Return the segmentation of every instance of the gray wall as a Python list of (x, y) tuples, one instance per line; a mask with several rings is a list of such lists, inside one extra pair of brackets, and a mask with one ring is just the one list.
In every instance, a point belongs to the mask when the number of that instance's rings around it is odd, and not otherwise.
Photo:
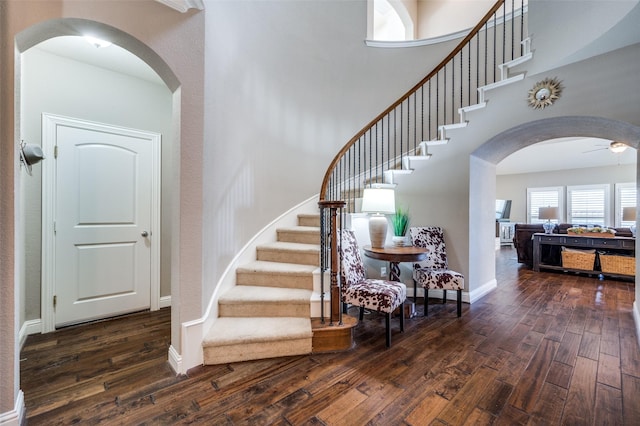
[[(161, 296), (170, 295), (170, 248), (168, 244), (171, 236), (170, 219), (172, 162), (171, 154), (172, 138), (171, 130), (172, 94), (165, 86), (49, 53), (35, 47), (22, 54), (22, 133), (24, 140), (30, 143), (41, 145), (41, 122), (42, 112), (160, 133), (162, 137), (163, 183), (162, 199), (163, 209), (167, 214), (162, 215), (162, 234), (165, 247), (162, 251)], [(33, 176), (25, 179), (24, 205), (25, 223), (25, 305), (24, 320), (40, 319), (41, 229), (41, 168), (38, 164), (33, 169)], [(105, 49), (121, 49), (115, 45)]]
[(522, 174), (500, 175), (496, 177), (496, 198), (512, 200), (512, 204), (510, 221), (516, 223), (526, 223), (526, 192), (528, 187), (542, 187), (599, 184), (610, 184), (610, 196), (612, 203), (615, 192), (615, 183), (636, 183), (636, 165), (622, 165), (599, 168), (586, 168)]

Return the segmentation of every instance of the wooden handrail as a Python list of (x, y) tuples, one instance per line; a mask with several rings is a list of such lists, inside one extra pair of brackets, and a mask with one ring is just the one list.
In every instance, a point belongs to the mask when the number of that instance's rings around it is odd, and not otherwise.
[[(418, 151), (418, 131), (422, 142), (426, 131), (430, 138), (432, 130), (439, 132), (442, 125), (453, 124), (453, 118), (446, 116), (450, 108), (453, 116), (456, 105), (459, 109), (472, 105), (472, 88), (480, 88), (496, 81), (496, 67), (499, 57), (502, 64), (507, 61), (506, 46), (511, 45), (510, 60), (514, 60), (515, 20), (514, 0), (498, 0), (479, 22), (435, 68), (401, 97), (371, 121), (342, 147), (330, 164), (323, 178), (319, 201), (321, 216), (321, 296), (322, 311), (321, 316), (324, 323), (325, 272), (330, 271), (331, 311), (329, 317), (332, 324), (341, 323), (340, 309), (341, 287), (339, 282), (338, 239), (344, 220), (344, 213), (355, 211), (356, 200), (362, 191), (361, 179), (367, 184), (379, 183), (380, 175), (391, 168), (392, 160), (396, 164), (413, 151)], [(511, 38), (506, 38), (507, 1), (511, 1)], [(524, 0), (519, 0), (521, 13), (520, 26), (520, 44), (524, 36)], [(328, 190), (338, 198), (348, 194), (347, 202), (340, 199), (328, 199)], [(499, 46), (497, 29), (500, 23), (502, 27), (501, 41)], [(493, 34), (490, 38), (488, 23), (493, 18)], [(463, 65), (464, 51), (468, 47), (466, 70)], [(502, 6), (504, 13), (499, 22), (497, 14)], [(492, 59), (493, 72), (489, 73), (489, 59)], [(474, 53), (470, 48), (476, 39)], [(482, 58), (480, 48), (481, 43), (484, 50)], [(488, 58), (488, 52), (492, 52), (492, 58)], [(497, 54), (499, 47), (503, 55)], [(475, 63), (471, 62), (475, 52)], [(478, 92), (474, 100), (478, 103)], [(449, 76), (451, 85), (446, 81)]]
[(340, 160), (350, 148), (376, 124), (390, 113), (421, 88), (442, 70), (443, 70), (450, 61), (467, 46), (467, 45), (480, 31), (500, 8), (506, 4), (506, 0), (498, 0), (461, 42), (457, 45), (451, 53), (446, 57), (428, 74), (400, 98), (372, 120), (359, 131), (355, 136), (350, 139), (336, 155), (330, 164), (324, 176), (320, 192), (320, 201), (325, 201), (331, 175)]

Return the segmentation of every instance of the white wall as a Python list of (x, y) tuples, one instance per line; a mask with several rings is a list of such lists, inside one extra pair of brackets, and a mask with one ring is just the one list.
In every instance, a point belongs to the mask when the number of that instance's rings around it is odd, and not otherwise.
[(500, 175), (496, 177), (496, 198), (501, 199), (512, 199), (512, 204), (510, 221), (516, 223), (527, 223), (526, 206), (527, 196), (526, 192), (528, 187), (568, 186), (573, 185), (610, 184), (610, 199), (613, 204), (616, 183), (636, 183), (636, 164), (596, 168), (586, 168), (567, 170), (520, 174)]
[(206, 60), (206, 144), (204, 152), (204, 259), (204, 296), (211, 295), (220, 275), (238, 250), (261, 228), (290, 208), (319, 192), (323, 176), (332, 158), (355, 133), (424, 76), (426, 72), (450, 52), (453, 44), (417, 48), (395, 49), (368, 48), (364, 42), (366, 31), (366, 1), (329, 2), (325, 1), (256, 1), (224, 2), (206, 2), (207, 31)]
[[(22, 54), (22, 138), (29, 143), (41, 145), (41, 127), (42, 113), (49, 113), (142, 130), (157, 132), (162, 135), (163, 184), (162, 201), (163, 207), (162, 233), (166, 246), (162, 251), (161, 296), (170, 295), (170, 250), (167, 244), (171, 237), (170, 223), (172, 164), (171, 152), (172, 140), (171, 124), (172, 106), (171, 93), (166, 86), (157, 84), (52, 54), (35, 47)], [(25, 299), (25, 321), (40, 318), (41, 230), (41, 166), (36, 164), (33, 168), (33, 176), (25, 179), (26, 260), (25, 265), (26, 290)], [(106, 49), (120, 49), (116, 45)]]
[(196, 12), (181, 14), (153, 0), (135, 0), (92, 2), (82, 2), (62, 0), (5, 0), (0, 3), (0, 87), (0, 180), (4, 183), (0, 188), (0, 314), (0, 414), (2, 422), (17, 419), (23, 406), (19, 389), (19, 349), (17, 340), (22, 305), (20, 283), (25, 281), (21, 261), (23, 248), (18, 235), (23, 221), (19, 207), (25, 177), (18, 164), (17, 145), (20, 139), (20, 115), (19, 66), (16, 55), (43, 40), (57, 35), (81, 35), (83, 31), (90, 30), (141, 56), (163, 79), (172, 92), (172, 136), (177, 142), (172, 150), (176, 165), (172, 178), (173, 210), (171, 214), (172, 234), (171, 273), (172, 277), (171, 302), (178, 301), (172, 312), (172, 345), (177, 353), (181, 352), (180, 323), (199, 317), (202, 308), (201, 285), (202, 246), (201, 241), (203, 110), (204, 61), (202, 51), (204, 43), (204, 16)]

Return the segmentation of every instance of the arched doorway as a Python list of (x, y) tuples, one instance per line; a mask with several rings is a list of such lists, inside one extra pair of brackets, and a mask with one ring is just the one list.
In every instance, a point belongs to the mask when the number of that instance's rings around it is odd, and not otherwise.
[[(171, 183), (179, 180), (178, 168), (171, 165), (176, 161), (170, 154), (179, 151), (180, 87), (179, 80), (164, 60), (151, 48), (133, 36), (113, 27), (95, 21), (73, 18), (62, 18), (42, 22), (26, 29), (16, 35), (16, 44), (19, 54), (24, 54), (32, 48), (47, 40), (64, 37), (76, 38), (90, 35), (111, 42), (120, 49), (146, 63), (158, 76), (167, 93), (164, 106), (168, 112), (163, 119), (169, 123), (163, 133), (163, 151), (166, 151), (163, 174), (162, 180)], [(170, 203), (171, 197), (169, 193), (164, 199), (168, 201), (162, 205), (162, 215), (168, 224), (179, 212), (179, 204)], [(171, 245), (172, 237), (169, 232), (158, 245), (163, 246), (164, 260), (169, 264), (173, 264)], [(16, 97), (21, 104), (24, 94), (20, 89), (25, 82), (21, 80), (23, 74), (18, 71), (16, 79)], [(22, 129), (25, 123), (22, 109), (20, 114), (16, 114), (17, 126)], [(48, 324), (42, 331), (52, 331), (52, 322), (41, 317), (41, 325)], [(27, 209), (21, 208), (21, 217), (15, 219), (23, 226), (26, 221), (24, 216)], [(21, 259), (20, 264), (26, 265), (24, 252), (16, 252), (16, 257)], [(26, 286), (24, 275), (20, 272), (20, 286)], [(40, 301), (40, 305), (50, 302), (43, 297)], [(56, 83), (55, 76), (50, 76), (52, 85)], [(171, 295), (171, 280), (166, 285)], [(29, 293), (24, 287), (19, 290), (24, 293)], [(158, 303), (152, 303), (152, 308), (158, 308)], [(170, 189), (175, 185), (167, 184), (165, 188)], [(52, 310), (42, 309), (43, 315)], [(169, 279), (171, 275), (170, 270), (165, 274)], [(37, 326), (30, 330), (35, 331)], [(170, 229), (170, 225), (164, 227)], [(21, 303), (25, 303), (24, 298)]]
[[(495, 220), (494, 214), (496, 193), (495, 174), (496, 164), (514, 152), (536, 143), (551, 139), (575, 136), (599, 138), (620, 141), (637, 150), (640, 145), (640, 127), (623, 122), (599, 117), (575, 116), (571, 117), (557, 117), (530, 122), (515, 127), (499, 134), (490, 139), (473, 152), (470, 159), (470, 211), (475, 212), (470, 217), (469, 228), (477, 231), (470, 234), (469, 247), (469, 270), (474, 282), (472, 288), (482, 289), (479, 293), (486, 293), (495, 287), (495, 230), (492, 225)], [(639, 177), (636, 173), (636, 184)]]

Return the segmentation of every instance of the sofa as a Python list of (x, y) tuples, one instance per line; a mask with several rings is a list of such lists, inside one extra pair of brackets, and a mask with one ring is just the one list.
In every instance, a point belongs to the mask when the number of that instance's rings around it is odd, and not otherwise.
[[(533, 264), (533, 244), (532, 237), (534, 233), (543, 233), (544, 229), (542, 224), (514, 224), (514, 233), (513, 244), (517, 254), (517, 262), (525, 264), (531, 268)], [(559, 259), (560, 253), (560, 247), (556, 246), (545, 247), (545, 252), (541, 253), (542, 260), (548, 263), (553, 263), (554, 259)], [(566, 234), (568, 228), (575, 226), (587, 226), (585, 225), (575, 225), (566, 223), (562, 223), (555, 226), (552, 232), (555, 233)], [(616, 232), (616, 236), (621, 237), (631, 237), (633, 236), (629, 228), (613, 228)]]

